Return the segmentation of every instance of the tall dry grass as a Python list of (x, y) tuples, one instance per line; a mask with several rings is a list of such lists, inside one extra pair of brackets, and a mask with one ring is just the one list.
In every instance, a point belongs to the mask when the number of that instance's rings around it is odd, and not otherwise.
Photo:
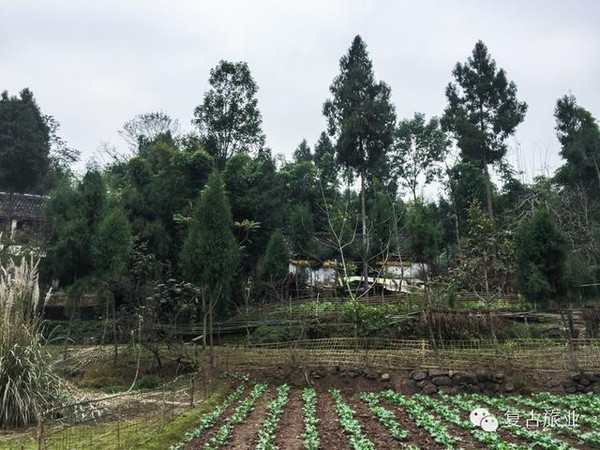
[(38, 276), (38, 264), (23, 258), (19, 264), (12, 261), (0, 266), (0, 428), (12, 428), (24, 426), (35, 421), (37, 416), (52, 405), (60, 398), (61, 379), (55, 373), (44, 349), (41, 334), (41, 318), (39, 313), (50, 293), (41, 299)]

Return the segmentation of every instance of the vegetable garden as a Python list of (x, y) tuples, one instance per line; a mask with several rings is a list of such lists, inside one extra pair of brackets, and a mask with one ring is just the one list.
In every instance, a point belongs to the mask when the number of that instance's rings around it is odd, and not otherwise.
[[(408, 396), (389, 390), (374, 392), (341, 391), (337, 389), (291, 388), (287, 383), (279, 386), (241, 380), (228, 396), (210, 412), (203, 416), (195, 429), (182, 436), (181, 442), (172, 446), (171, 450), (194, 449), (257, 449), (264, 450), (285, 449), (350, 449), (358, 450), (387, 449), (489, 449), (498, 450), (535, 448), (544, 449), (577, 449), (600, 448), (600, 396), (593, 393), (568, 395), (545, 393), (491, 397), (480, 394), (463, 394), (451, 395), (443, 392), (430, 396), (419, 394)], [(498, 427), (491, 430), (484, 425), (483, 420)], [(474, 410), (485, 411), (481, 416), (473, 415)], [(292, 420), (283, 420), (289, 415)]]

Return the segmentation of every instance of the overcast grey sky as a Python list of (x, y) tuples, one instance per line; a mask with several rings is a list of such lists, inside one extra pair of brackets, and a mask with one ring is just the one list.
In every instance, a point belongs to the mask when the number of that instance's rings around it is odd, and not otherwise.
[[(354, 35), (360, 34), (368, 45), (377, 77), (391, 85), (398, 116), (403, 119), (417, 111), (439, 116), (445, 105), (444, 91), (456, 62), (466, 60), (478, 38), (484, 41), (498, 64), (518, 86), (518, 96), (529, 104), (529, 111), (511, 146), (521, 145), (520, 155), (529, 176), (541, 171), (545, 163), (551, 171), (561, 164), (554, 132), (553, 108), (558, 97), (570, 92), (577, 96), (579, 103), (600, 117), (600, 25), (600, 1), (399, 1), (202, 1), (134, 1), (0, 0), (0, 88), (13, 94), (28, 86), (34, 93), (44, 113), (54, 115), (62, 125), (62, 136), (74, 147), (81, 150), (86, 160), (94, 155), (101, 140), (124, 146), (116, 131), (135, 114), (163, 109), (187, 128), (208, 84), (209, 70), (221, 59), (247, 61), (259, 86), (259, 103), (268, 144), (275, 152), (289, 155), (304, 137), (312, 146), (326, 125), (321, 111), (330, 83), (338, 72), (339, 59), (347, 50)], [(509, 160), (517, 162), (514, 149)]]

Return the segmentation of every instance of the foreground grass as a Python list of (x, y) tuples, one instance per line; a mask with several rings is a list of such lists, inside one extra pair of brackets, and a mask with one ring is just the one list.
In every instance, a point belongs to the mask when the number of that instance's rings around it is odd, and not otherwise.
[(214, 389), (212, 393), (199, 405), (192, 410), (170, 422), (165, 425), (159, 433), (144, 443), (143, 449), (148, 450), (163, 450), (181, 441), (182, 436), (188, 431), (194, 429), (203, 415), (208, 413), (224, 400), (229, 388), (226, 384), (218, 384)]
[[(211, 411), (224, 399), (229, 389), (228, 385), (224, 383), (219, 383), (212, 386), (211, 393), (193, 409), (165, 424), (161, 424), (159, 418), (154, 419), (144, 418), (132, 419), (120, 429), (117, 437), (117, 426), (116, 422), (92, 425), (87, 424), (75, 426), (67, 430), (59, 437), (61, 442), (68, 442), (71, 447), (93, 450), (103, 450), (110, 448), (156, 450), (163, 450), (180, 441), (185, 432), (190, 431), (195, 427), (202, 416)], [(37, 450), (38, 446), (35, 440), (35, 429), (30, 429), (11, 439), (7, 436), (0, 437), (0, 450)], [(50, 427), (45, 430), (50, 433), (54, 430)], [(120, 443), (117, 448), (117, 439)], [(51, 449), (53, 443), (49, 442)]]

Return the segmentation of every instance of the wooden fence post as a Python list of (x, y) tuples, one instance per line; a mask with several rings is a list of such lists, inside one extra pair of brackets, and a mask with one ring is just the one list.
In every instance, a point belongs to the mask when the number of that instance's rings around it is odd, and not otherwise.
[(117, 413), (117, 449), (119, 449), (121, 448), (120, 443), (120, 415), (121, 414)]
[(37, 411), (36, 415), (37, 423), (36, 430), (36, 434), (37, 444), (38, 450), (42, 450), (43, 446), (43, 417), (44, 417), (43, 413)]
[(190, 380), (190, 408), (193, 408), (194, 406), (195, 386), (195, 375), (193, 375)]

